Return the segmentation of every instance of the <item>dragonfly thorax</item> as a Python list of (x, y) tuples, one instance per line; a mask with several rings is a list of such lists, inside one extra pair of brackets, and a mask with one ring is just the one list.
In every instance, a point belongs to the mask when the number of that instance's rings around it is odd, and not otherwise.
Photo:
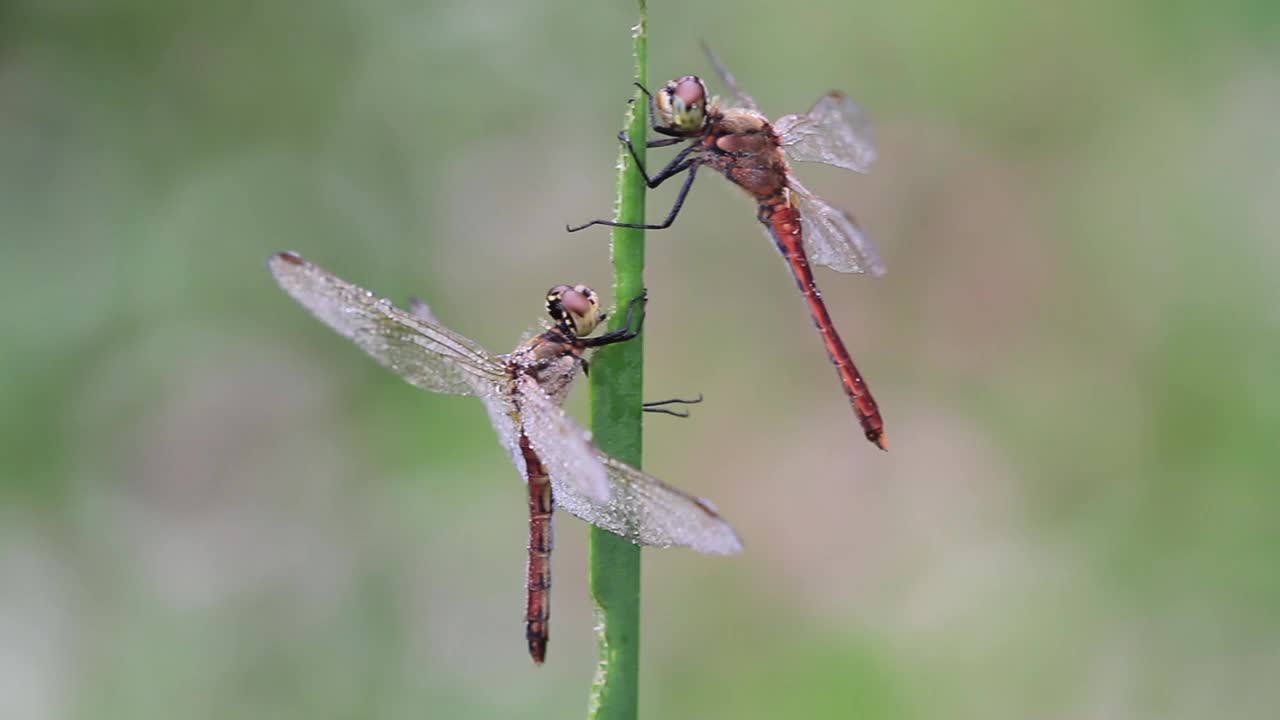
[(788, 186), (789, 167), (779, 145), (778, 137), (766, 119), (758, 113), (746, 109), (734, 108), (726, 111), (709, 125), (707, 134), (702, 141), (707, 151), (705, 164), (719, 171), (761, 203), (774, 203)]
[(551, 329), (533, 338), (510, 355), (508, 359), (511, 375), (529, 375), (555, 403), (561, 404), (567, 396), (572, 383), (582, 365), (581, 351), (556, 329)]
[(716, 123), (716, 131), (729, 134), (763, 134), (767, 135), (776, 142), (771, 126), (766, 116), (757, 111), (745, 108), (729, 108), (721, 112)]

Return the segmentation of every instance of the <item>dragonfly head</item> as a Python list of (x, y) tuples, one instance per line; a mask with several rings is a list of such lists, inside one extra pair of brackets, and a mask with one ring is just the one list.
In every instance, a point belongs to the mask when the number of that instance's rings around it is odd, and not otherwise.
[(700, 77), (689, 75), (669, 82), (660, 90), (655, 99), (659, 122), (663, 128), (682, 133), (692, 133), (701, 129), (707, 117), (707, 105), (708, 99), (706, 87)]
[(584, 337), (590, 334), (606, 318), (606, 314), (601, 310), (599, 300), (595, 291), (584, 285), (569, 286), (559, 285), (549, 290), (546, 297), (546, 307), (557, 328), (571, 336)]

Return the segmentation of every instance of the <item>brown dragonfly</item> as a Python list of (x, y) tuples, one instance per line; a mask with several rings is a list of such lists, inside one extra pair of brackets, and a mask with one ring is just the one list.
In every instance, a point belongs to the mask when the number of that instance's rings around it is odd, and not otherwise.
[[(409, 312), (287, 251), (271, 256), (268, 265), (278, 284), (314, 316), (412, 384), (427, 391), (480, 397), (499, 438), (528, 487), (529, 529), (527, 577), (526, 634), (530, 655), (537, 664), (544, 661), (548, 639), (552, 510), (557, 505), (584, 520), (638, 544), (660, 547), (683, 546), (708, 554), (733, 554), (743, 549), (738, 537), (707, 500), (690, 495), (603, 453), (590, 442), (589, 434), (568, 417), (561, 408), (579, 369), (587, 370), (586, 350), (636, 338), (643, 323), (644, 295), (628, 303), (626, 328), (595, 337), (588, 337), (606, 318), (595, 292), (586, 286), (555, 286), (545, 298), (552, 324), (507, 355), (494, 355), (473, 341), (441, 325), (422, 302), (413, 302)], [(664, 405), (697, 401), (672, 400), (646, 404), (646, 410), (675, 414)]]
[(688, 173), (666, 218), (659, 224), (627, 224), (598, 219), (569, 229), (570, 233), (595, 225), (657, 230), (670, 227), (682, 208), (699, 168), (705, 165), (720, 172), (754, 198), (758, 206), (757, 217), (789, 265), (867, 439), (887, 450), (883, 419), (875, 401), (832, 322), (813, 275), (811, 262), (842, 272), (883, 275), (886, 269), (872, 243), (849, 214), (822, 201), (792, 174), (787, 160), (818, 162), (865, 173), (877, 157), (866, 120), (854, 103), (840, 92), (832, 92), (817, 101), (808, 113), (787, 115), (772, 123), (759, 111), (754, 99), (740, 90), (734, 78), (707, 46), (702, 46), (726, 86), (734, 93), (738, 103), (730, 107), (709, 96), (703, 80), (691, 75), (670, 81), (655, 95), (640, 87), (649, 97), (651, 129), (668, 137), (645, 141), (648, 148), (668, 146), (691, 140), (659, 173), (648, 175), (624, 132), (619, 135), (652, 189), (680, 173)]

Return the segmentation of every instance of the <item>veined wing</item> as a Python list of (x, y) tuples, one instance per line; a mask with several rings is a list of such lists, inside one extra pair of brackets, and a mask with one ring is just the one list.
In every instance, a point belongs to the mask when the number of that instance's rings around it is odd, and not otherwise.
[(661, 547), (684, 546), (703, 553), (721, 555), (736, 554), (742, 550), (741, 541), (728, 523), (722, 519), (710, 501), (686, 493), (596, 449), (597, 455), (606, 468), (611, 486), (611, 501), (608, 507), (595, 508), (584, 514), (565, 507), (577, 516), (639, 544)]
[(865, 235), (854, 219), (846, 212), (830, 205), (809, 191), (792, 176), (788, 176), (790, 201), (799, 211), (801, 218), (801, 228), (806, 255), (811, 263), (848, 273), (866, 273), (877, 277), (885, 274), (886, 269), (874, 245)]
[(773, 123), (774, 130), (778, 133), (782, 147), (789, 158), (798, 161), (823, 163), (863, 173), (867, 172), (877, 157), (868, 120), (850, 98), (839, 92), (832, 92), (817, 101), (808, 113), (787, 115)]
[(426, 302), (415, 296), (410, 296), (408, 300), (408, 306), (407, 308), (411, 315), (421, 321), (435, 325), (440, 325), (439, 320)]
[(525, 431), (548, 471), (557, 504), (575, 516), (638, 544), (660, 547), (683, 546), (708, 554), (734, 554), (743, 548), (734, 531), (718, 514), (708, 501), (685, 493), (602, 452), (591, 444), (584, 430), (568, 417), (529, 378), (521, 388), (521, 413)]
[(497, 391), (499, 387), (495, 386), (495, 392), (488, 392), (481, 396), (500, 443), (507, 451), (521, 479), (527, 481), (527, 465), (519, 443), (520, 435), (519, 417), (509, 394)]
[(522, 376), (517, 382), (521, 426), (546, 470), (557, 498), (577, 497), (588, 503), (606, 505), (611, 501), (607, 473), (598, 459), (585, 431), (574, 422), (542, 389), (532, 377)]
[(271, 257), (268, 265), (278, 284), (315, 317), (356, 344), (369, 355), (417, 387), (447, 394), (493, 396), (507, 379), (504, 364), (478, 344), (439, 325), (425, 321), (395, 307), (391, 302), (340, 278), (290, 252), (281, 252)]
[(755, 111), (759, 110), (755, 100), (738, 86), (736, 79), (705, 41), (700, 41), (701, 46), (723, 83), (734, 95), (737, 101), (737, 106)]

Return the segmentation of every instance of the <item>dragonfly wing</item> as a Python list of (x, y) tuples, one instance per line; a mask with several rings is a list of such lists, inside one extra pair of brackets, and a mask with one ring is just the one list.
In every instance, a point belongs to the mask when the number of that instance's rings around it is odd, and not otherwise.
[(688, 494), (597, 450), (598, 457), (606, 468), (611, 486), (611, 501), (608, 507), (592, 508), (592, 517), (578, 516), (639, 544), (661, 547), (684, 546), (702, 553), (721, 555), (735, 554), (742, 550), (741, 541), (728, 523), (722, 519), (710, 501)]
[(519, 416), (509, 394), (504, 392), (490, 392), (481, 396), (500, 443), (507, 451), (522, 480), (527, 481), (527, 465), (519, 442), (520, 434)]
[(525, 432), (548, 472), (557, 505), (583, 520), (640, 544), (660, 547), (685, 546), (708, 554), (732, 554), (741, 550), (741, 544), (734, 532), (707, 501), (691, 496), (605, 454), (591, 444), (587, 433), (570, 418), (529, 378), (520, 379), (520, 412)]
[(410, 296), (408, 300), (408, 309), (411, 315), (420, 320), (433, 324), (440, 324), (439, 320), (426, 302), (415, 296)]
[(868, 120), (850, 98), (839, 92), (832, 92), (817, 101), (808, 113), (783, 116), (773, 124), (785, 152), (791, 160), (828, 164), (862, 173), (867, 172), (877, 157)]
[(846, 212), (828, 204), (809, 191), (793, 177), (788, 177), (791, 202), (800, 212), (802, 232), (806, 255), (811, 263), (831, 268), (839, 272), (868, 274), (879, 277), (885, 274), (886, 269), (874, 245), (866, 236), (853, 218)]
[(268, 265), (278, 284), (315, 317), (354, 343), (376, 360), (416, 386), (431, 391), (451, 394), (490, 396), (506, 381), (505, 365), (478, 344), (441, 326), (396, 308), (391, 302), (338, 277), (292, 253), (278, 253), (269, 260)]
[(575, 423), (542, 389), (532, 377), (524, 376), (517, 381), (520, 416), (523, 430), (548, 473), (557, 502), (575, 514), (574, 507), (586, 504), (607, 505), (611, 500), (608, 478), (603, 465), (597, 458), (587, 432)]
[(758, 112), (758, 106), (754, 99), (739, 87), (734, 76), (705, 42), (700, 43), (710, 62), (724, 84), (735, 95), (737, 106)]

